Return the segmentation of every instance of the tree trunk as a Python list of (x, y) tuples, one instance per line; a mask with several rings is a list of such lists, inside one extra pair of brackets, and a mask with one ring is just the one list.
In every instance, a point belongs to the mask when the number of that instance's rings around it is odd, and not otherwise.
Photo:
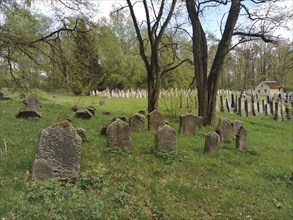
[(218, 46), (209, 75), (207, 73), (207, 61), (208, 57), (207, 44), (206, 38), (199, 17), (199, 12), (195, 5), (194, 0), (186, 0), (186, 5), (190, 20), (192, 25), (193, 31), (193, 50), (195, 73), (195, 77), (197, 85), (199, 106), (198, 112), (199, 116), (202, 116), (203, 118), (204, 125), (213, 125), (215, 120), (216, 108), (216, 101), (219, 78), (222, 68), (224, 62), (224, 58), (228, 51), (233, 34), (234, 28), (237, 22), (240, 11), (240, 0), (232, 0), (230, 10), (227, 19), (223, 34)]

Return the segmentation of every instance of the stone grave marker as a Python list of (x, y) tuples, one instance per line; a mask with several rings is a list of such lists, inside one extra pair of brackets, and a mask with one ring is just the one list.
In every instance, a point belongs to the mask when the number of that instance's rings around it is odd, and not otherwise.
[(180, 115), (179, 117), (180, 121), (179, 126), (179, 134), (187, 135), (190, 136), (194, 136), (196, 134), (197, 122), (197, 116), (191, 113), (189, 113), (185, 115)]
[(155, 134), (155, 146), (156, 150), (163, 151), (171, 151), (176, 150), (177, 146), (176, 135), (176, 130), (168, 125), (166, 124), (164, 124), (158, 128)]
[(111, 148), (112, 148), (131, 149), (132, 147), (132, 141), (130, 131), (130, 126), (125, 122), (118, 118), (115, 118), (117, 119), (110, 124), (109, 124), (106, 129), (107, 141), (107, 146)]
[(157, 110), (156, 110), (152, 111), (152, 112), (148, 114), (148, 130), (152, 131), (156, 131), (158, 128), (158, 127), (162, 125), (164, 121), (164, 116)]
[(236, 136), (236, 149), (241, 150), (245, 148), (247, 148), (247, 133), (246, 129), (242, 126), (241, 126)]
[(275, 104), (275, 108), (274, 115), (273, 119), (277, 121), (282, 121), (281, 105), (281, 104), (282, 103), (278, 102), (273, 103)]
[(205, 138), (205, 143), (204, 152), (207, 153), (211, 152), (215, 152), (219, 151), (220, 135), (219, 137), (218, 133), (212, 131), (208, 133)]
[(144, 130), (145, 122), (145, 117), (146, 119), (145, 115), (138, 113), (136, 113), (130, 117), (129, 118), (129, 122), (130, 130), (133, 131), (142, 131)]
[(224, 141), (231, 138), (233, 136), (234, 132), (234, 130), (230, 121), (226, 119), (220, 119), (217, 126), (216, 131), (219, 134), (221, 142), (222, 141)]
[(25, 105), (24, 109), (20, 110), (18, 114), (17, 113), (16, 118), (30, 118), (28, 117), (36, 118), (40, 118), (42, 117), (40, 113), (41, 103), (37, 97), (36, 96), (32, 96), (25, 100), (24, 101), (24, 105)]
[(86, 108), (81, 108), (83, 109), (78, 109), (76, 112), (75, 117), (78, 118), (85, 119), (89, 119), (94, 115)]
[(76, 178), (79, 173), (80, 167), (81, 151), (82, 145), (81, 147), (82, 138), (78, 134), (76, 130), (68, 121), (63, 121), (42, 130), (39, 137), (36, 154), (32, 170), (32, 178), (38, 180), (44, 180), (53, 178), (59, 180), (71, 180)]
[(243, 123), (241, 122), (242, 121), (236, 120), (232, 122), (233, 129), (235, 134), (238, 134), (238, 132), (241, 127), (242, 125), (243, 127)]

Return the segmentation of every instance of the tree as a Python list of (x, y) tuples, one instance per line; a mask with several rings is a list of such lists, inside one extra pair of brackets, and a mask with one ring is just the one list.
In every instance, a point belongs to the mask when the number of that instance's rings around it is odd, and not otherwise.
[[(168, 1), (164, 0), (160, 1), (150, 0), (149, 1), (145, 0), (142, 1), (145, 15), (145, 20), (146, 28), (141, 27), (134, 11), (134, 5), (139, 3), (137, 2), (133, 3), (129, 0), (127, 0), (127, 3), (134, 26), (139, 43), (140, 55), (144, 63), (146, 69), (147, 75), (148, 104), (148, 113), (158, 108), (158, 102), (162, 79), (166, 74), (175, 69), (186, 61), (186, 59), (178, 62), (175, 55), (170, 63), (160, 63), (160, 51), (167, 46), (173, 48), (174, 53), (177, 46), (173, 44), (169, 45), (162, 45), (162, 40), (166, 33), (166, 30), (170, 22), (176, 6), (177, 0)], [(144, 38), (143, 31), (146, 30), (147, 34), (147, 38)]]
[[(248, 10), (247, 6), (245, 5), (245, 1), (239, 0), (210, 0), (206, 1), (192, 0), (186, 0), (186, 7), (192, 27), (192, 37), (194, 61), (195, 73), (195, 77), (198, 93), (198, 99), (199, 105), (198, 114), (203, 117), (205, 126), (214, 124), (216, 109), (216, 99), (220, 74), (222, 70), (225, 59), (225, 57), (231, 49), (232, 36), (241, 36), (240, 42), (244, 42), (251, 39), (259, 38), (266, 42), (274, 42), (268, 35), (271, 30), (276, 27), (276, 23), (279, 25), (282, 18), (276, 16), (275, 19), (267, 14), (261, 16)], [(206, 34), (202, 25), (201, 17), (205, 11), (211, 8), (217, 7), (223, 5), (230, 5), (229, 11), (227, 15), (221, 38), (218, 43), (216, 52), (211, 62), (211, 68), (208, 70), (208, 48)], [(248, 18), (253, 22), (250, 27), (245, 28), (235, 28), (241, 11), (247, 14)], [(250, 4), (259, 4), (267, 2), (266, 0), (253, 0)], [(273, 22), (274, 25), (267, 29), (266, 24), (266, 20), (270, 20), (270, 26)], [(261, 21), (260, 25), (257, 23)]]

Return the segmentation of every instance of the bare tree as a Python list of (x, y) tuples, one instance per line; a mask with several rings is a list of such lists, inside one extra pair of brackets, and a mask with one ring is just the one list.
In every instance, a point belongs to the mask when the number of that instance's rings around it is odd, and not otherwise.
[[(204, 125), (213, 125), (216, 112), (216, 101), (219, 78), (223, 65), (226, 54), (235, 46), (231, 46), (232, 38), (234, 36), (240, 36), (238, 43), (244, 42), (248, 40), (261, 39), (266, 42), (274, 42), (275, 40), (269, 34), (272, 29), (278, 26), (282, 18), (278, 16), (270, 17), (268, 13), (263, 16), (259, 15), (257, 11), (253, 12), (246, 7), (244, 0), (186, 0), (186, 6), (191, 24), (193, 33), (192, 35), (195, 75), (195, 79), (198, 92), (198, 97), (199, 105), (198, 114), (204, 118)], [(221, 38), (218, 44), (216, 53), (211, 62), (212, 64), (210, 70), (208, 70), (208, 48), (206, 34), (202, 25), (201, 17), (208, 9), (217, 7), (223, 5), (230, 5), (229, 11), (227, 13), (225, 24), (224, 24)], [(251, 20), (250, 27), (242, 28), (236, 26), (240, 16), (245, 15)], [(253, 4), (260, 4), (268, 2), (267, 0), (253, 0), (249, 1), (245, 1)], [(272, 25), (268, 28), (265, 27), (268, 24)], [(221, 23), (224, 23), (223, 18)], [(271, 21), (267, 23), (264, 21)]]
[[(187, 61), (187, 59), (181, 60), (178, 61), (177, 56), (173, 56), (173, 60), (168, 63), (164, 63), (160, 62), (160, 51), (165, 49), (167, 47), (173, 47), (174, 55), (176, 51), (176, 44), (171, 44), (167, 45), (162, 43), (163, 36), (166, 35), (166, 30), (169, 24), (174, 13), (177, 0), (168, 1), (166, 0), (159, 1), (151, 0), (142, 0), (145, 16), (145, 20), (141, 23), (146, 25), (144, 26), (140, 24), (134, 9), (135, 4), (139, 3), (138, 1), (133, 3), (129, 0), (127, 0), (127, 4), (130, 11), (131, 18), (132, 18), (136, 33), (139, 42), (140, 50), (140, 55), (144, 63), (147, 73), (148, 102), (148, 113), (158, 108), (158, 103), (160, 90), (162, 79), (165, 74), (173, 70), (178, 67), (183, 63)], [(142, 31), (147, 30), (147, 36), (145, 39)]]

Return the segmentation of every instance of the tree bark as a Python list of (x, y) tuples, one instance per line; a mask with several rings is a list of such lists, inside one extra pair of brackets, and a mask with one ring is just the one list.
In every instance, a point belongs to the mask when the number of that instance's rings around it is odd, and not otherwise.
[(203, 117), (204, 125), (213, 125), (214, 123), (216, 111), (216, 101), (219, 78), (223, 66), (225, 55), (228, 53), (233, 33), (240, 11), (240, 0), (232, 0), (229, 12), (223, 34), (218, 46), (209, 75), (207, 71), (207, 64), (208, 58), (207, 43), (205, 33), (203, 30), (199, 16), (199, 10), (196, 8), (194, 0), (186, 0), (186, 5), (190, 20), (192, 25), (193, 31), (193, 40), (192, 38), (193, 46), (194, 63), (195, 71), (195, 76), (197, 84), (198, 96), (199, 105), (198, 114)]

